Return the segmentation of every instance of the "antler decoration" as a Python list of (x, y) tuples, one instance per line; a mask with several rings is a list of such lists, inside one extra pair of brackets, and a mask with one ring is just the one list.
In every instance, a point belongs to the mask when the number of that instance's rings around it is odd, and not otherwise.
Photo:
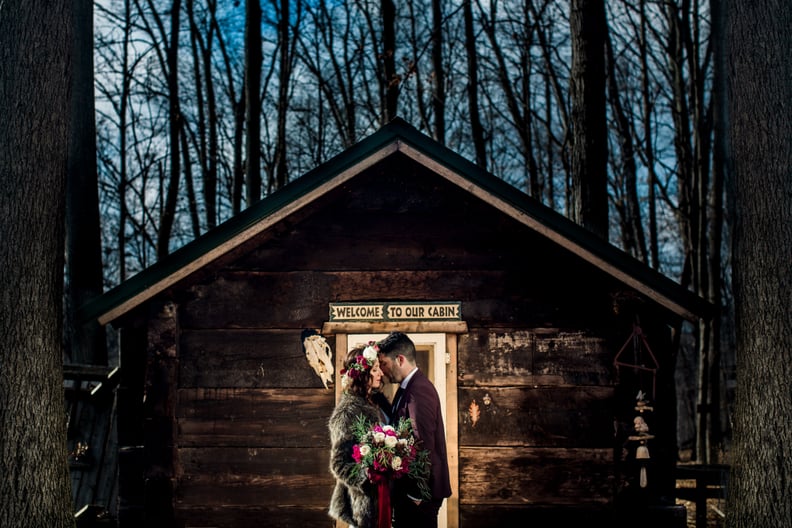
[(308, 332), (303, 332), (304, 336), (303, 343), (305, 354), (309, 364), (320, 378), (327, 390), (328, 382), (332, 382), (333, 378), (334, 368), (332, 360), (332, 352), (324, 337), (318, 334), (304, 335)]

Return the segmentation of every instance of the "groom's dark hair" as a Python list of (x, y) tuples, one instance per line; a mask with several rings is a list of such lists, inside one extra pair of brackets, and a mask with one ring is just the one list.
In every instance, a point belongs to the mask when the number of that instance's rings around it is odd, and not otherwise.
[(409, 362), (414, 363), (416, 358), (416, 350), (413, 341), (405, 334), (401, 332), (393, 331), (388, 336), (378, 343), (380, 353), (394, 359), (399, 355), (403, 355)]

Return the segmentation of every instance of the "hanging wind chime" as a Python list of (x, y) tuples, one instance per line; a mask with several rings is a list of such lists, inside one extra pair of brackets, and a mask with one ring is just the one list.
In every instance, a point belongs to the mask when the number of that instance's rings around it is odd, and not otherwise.
[[(615, 357), (614, 364), (617, 370), (621, 367), (632, 369), (641, 385), (640, 373), (651, 373), (651, 380), (652, 400), (655, 396), (656, 384), (656, 372), (659, 367), (655, 357), (650, 348), (639, 324), (634, 324), (632, 333)], [(639, 466), (639, 484), (641, 488), (646, 488), (648, 484), (647, 469), (650, 458), (648, 442), (656, 437), (649, 432), (649, 427), (644, 415), (654, 410), (646, 399), (646, 395), (643, 390), (639, 390), (636, 400), (635, 410), (639, 413), (633, 420), (634, 434), (628, 436), (628, 441), (637, 443), (635, 454), (635, 459)], [(629, 363), (620, 359), (622, 355), (628, 348), (632, 343), (633, 362)]]
[(635, 458), (639, 465), (639, 484), (641, 488), (646, 488), (648, 484), (647, 471), (647, 467), (650, 456), (648, 446), (648, 441), (655, 437), (649, 433), (649, 427), (644, 418), (644, 413), (653, 411), (653, 407), (649, 406), (644, 397), (644, 393), (639, 391), (636, 404), (635, 409), (639, 414), (633, 420), (635, 434), (628, 437), (628, 440), (639, 443), (636, 448)]

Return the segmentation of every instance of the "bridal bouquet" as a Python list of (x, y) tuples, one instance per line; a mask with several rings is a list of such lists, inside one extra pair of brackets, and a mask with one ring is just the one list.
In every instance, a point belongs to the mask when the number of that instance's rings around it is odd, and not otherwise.
[(431, 497), (427, 482), (429, 474), (429, 451), (417, 448), (411, 419), (400, 419), (395, 426), (372, 424), (368, 423), (364, 417), (360, 416), (353, 426), (353, 433), (357, 441), (353, 448), (352, 456), (356, 464), (353, 469), (354, 476), (364, 471), (369, 481), (378, 486), (380, 527), (390, 527), (390, 519), (389, 484), (391, 480), (407, 476), (415, 481), (423, 498), (427, 499)]

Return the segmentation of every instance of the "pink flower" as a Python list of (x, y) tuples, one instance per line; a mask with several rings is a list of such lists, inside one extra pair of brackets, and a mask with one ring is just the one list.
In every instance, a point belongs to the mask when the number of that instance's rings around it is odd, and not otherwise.
[(358, 444), (357, 444), (353, 446), (353, 451), (352, 456), (356, 463), (360, 463), (362, 459), (362, 454), (361, 456), (360, 448)]

